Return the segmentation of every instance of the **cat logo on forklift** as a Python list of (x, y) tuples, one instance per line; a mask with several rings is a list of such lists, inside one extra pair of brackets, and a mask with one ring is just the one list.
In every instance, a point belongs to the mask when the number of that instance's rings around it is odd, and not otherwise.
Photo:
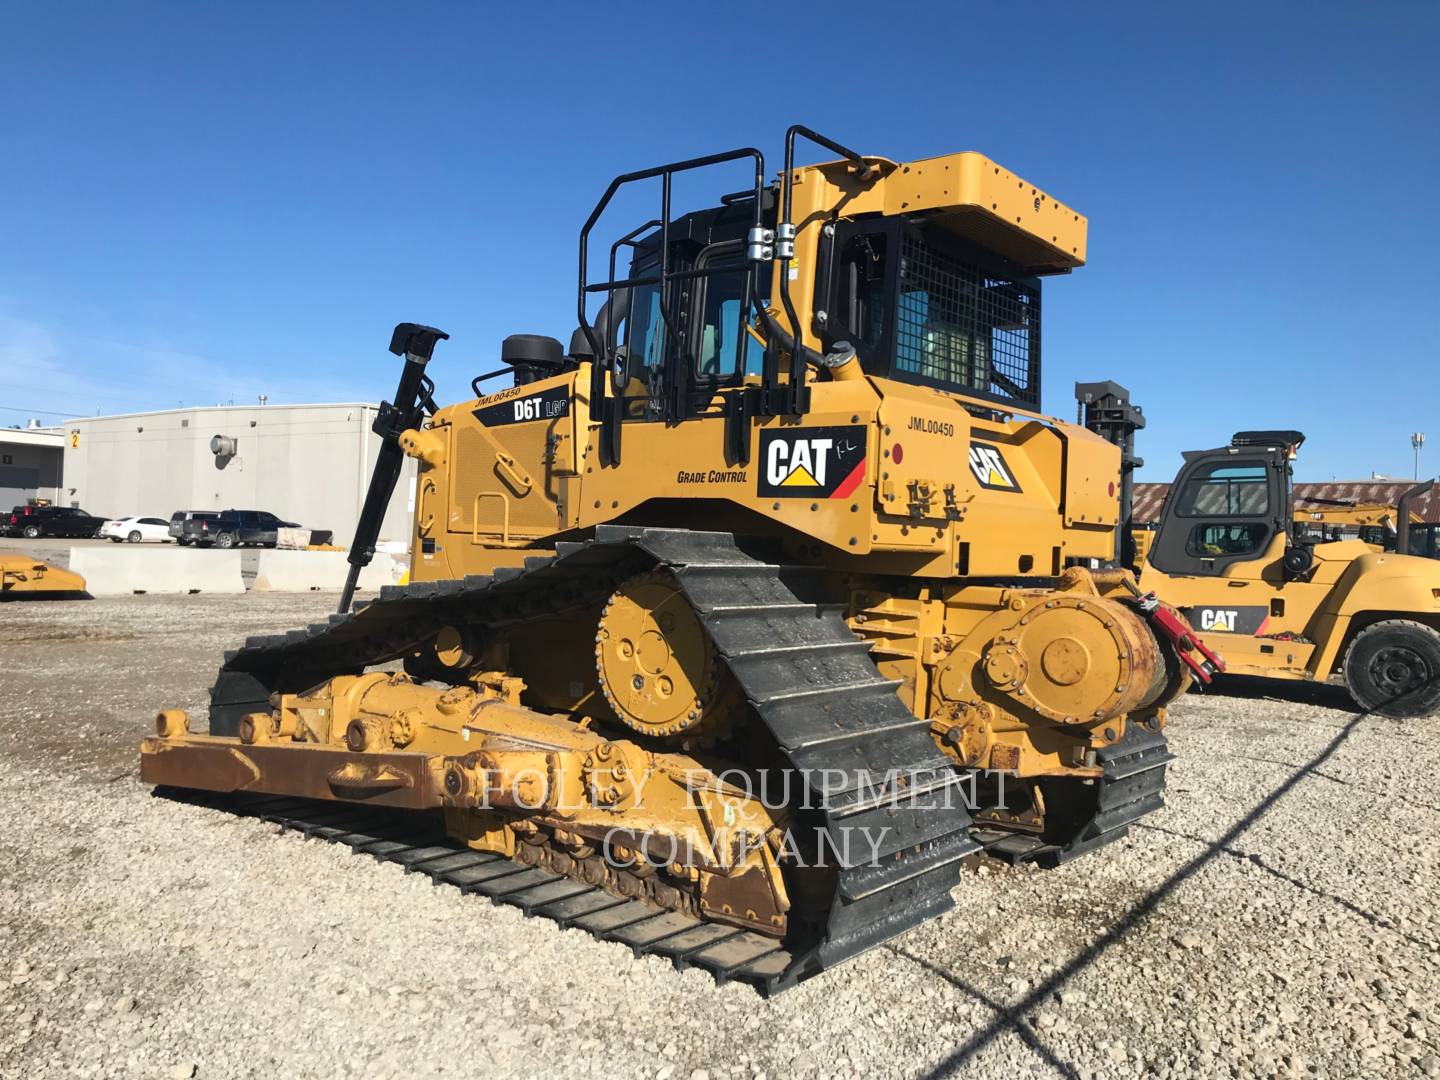
[(1207, 608), (1201, 611), (1201, 629), (1234, 632), (1238, 611)]
[(969, 462), (971, 470), (982, 488), (1020, 493), (1021, 489), (1015, 479), (999, 448), (989, 444), (972, 442), (969, 451)]
[(1181, 613), (1201, 632), (1220, 632), (1245, 635), (1255, 635), (1262, 634), (1268, 622), (1268, 607), (1261, 605), (1243, 605), (1232, 607), (1221, 607), (1199, 606), (1181, 609)]
[(863, 426), (843, 426), (761, 431), (758, 494), (769, 497), (826, 498), (848, 498), (864, 479), (867, 429)]

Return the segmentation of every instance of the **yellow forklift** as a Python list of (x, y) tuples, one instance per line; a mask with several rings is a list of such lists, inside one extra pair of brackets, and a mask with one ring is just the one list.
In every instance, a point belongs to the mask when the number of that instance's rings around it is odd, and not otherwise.
[[(1357, 538), (1316, 540), (1297, 522), (1291, 465), (1305, 436), (1294, 430), (1236, 432), (1226, 446), (1186, 453), (1142, 558), (1136, 558), (1135, 532), (1126, 525), (1118, 532), (1119, 561), (1135, 569), (1141, 589), (1180, 609), (1207, 647), (1223, 655), (1227, 673), (1319, 681), (1340, 678), (1360, 708), (1396, 718), (1440, 713), (1440, 564), (1412, 553), (1411, 505), (1433, 485), (1428, 481), (1409, 490), (1395, 507), (1396, 551), (1386, 552)], [(1141, 462), (1133, 453), (1134, 433), (1144, 422), (1122, 386), (1107, 383), (1076, 385), (1085, 425), (1122, 446), (1125, 475), (1122, 514), (1129, 517), (1129, 477)]]

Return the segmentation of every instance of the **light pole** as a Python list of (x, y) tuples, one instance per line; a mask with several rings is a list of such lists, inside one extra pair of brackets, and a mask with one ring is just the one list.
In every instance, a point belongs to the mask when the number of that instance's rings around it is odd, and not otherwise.
[(1414, 432), (1411, 437), (1412, 448), (1414, 452), (1414, 479), (1418, 482), (1419, 472), (1419, 455), (1425, 441), (1425, 434), (1421, 432)]

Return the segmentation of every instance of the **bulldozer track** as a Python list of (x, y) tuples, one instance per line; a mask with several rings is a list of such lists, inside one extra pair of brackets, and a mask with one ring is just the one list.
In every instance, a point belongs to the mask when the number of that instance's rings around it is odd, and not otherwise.
[(237, 794), (157, 789), (158, 795), (273, 823), (288, 831), (344, 845), (354, 851), (429, 877), (436, 886), (449, 885), (464, 895), (477, 895), (521, 910), (527, 916), (547, 918), (563, 928), (578, 927), (600, 940), (621, 942), (639, 956), (656, 955), (670, 960), (678, 970), (696, 967), (712, 973), (717, 982), (745, 982), (767, 996), (794, 982), (795, 957), (776, 938), (670, 911), (492, 853), (472, 850), (448, 838), (438, 814), (367, 807), (353, 804)]
[[(559, 543), (553, 556), (527, 558), (524, 567), (498, 570), (494, 575), (385, 588), (377, 599), (304, 630), (248, 639), (244, 648), (227, 654), (211, 695), (211, 734), (232, 735), (242, 714), (268, 709), (271, 692), (300, 692), (326, 679), (403, 657), (450, 623), (505, 626), (593, 605), (633, 572), (661, 568), (673, 574), (759, 718), (802, 779), (804, 797), (835, 855), (835, 884), (818, 941), (791, 952), (775, 939), (629, 900), (545, 870), (450, 844), (433, 833), (406, 840), (404, 813), (342, 803), (267, 802), (261, 814), (287, 827), (332, 839), (459, 887), (654, 954), (774, 993), (950, 909), (963, 860), (982, 851), (1008, 861), (1053, 866), (1124, 835), (1130, 823), (1160, 806), (1168, 753), (1162, 733), (1133, 726), (1123, 739), (1097, 756), (1105, 775), (1095, 783), (1094, 811), (1063, 845), (974, 823), (963, 801), (960, 775), (879, 671), (846, 622), (841, 605), (824, 602), (822, 569), (767, 558), (764, 550), (726, 533), (602, 526), (592, 540)], [(852, 851), (852, 829), (879, 841)]]

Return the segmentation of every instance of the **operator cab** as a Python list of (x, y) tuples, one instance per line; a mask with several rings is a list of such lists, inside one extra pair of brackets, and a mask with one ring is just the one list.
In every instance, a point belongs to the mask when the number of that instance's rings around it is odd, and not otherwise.
[(1267, 557), (1277, 536), (1285, 536), (1284, 570), (1289, 577), (1305, 573), (1313, 562), (1309, 546), (1297, 544), (1291, 532), (1293, 498), (1291, 464), (1305, 436), (1297, 431), (1237, 432), (1226, 447), (1185, 453), (1185, 463), (1170, 490), (1147, 560), (1164, 573), (1200, 576), (1222, 576), (1230, 565)]
[(817, 318), (817, 332), (827, 347), (844, 340), (853, 344), (866, 373), (1033, 410), (1040, 407), (1040, 280), (928, 216), (872, 217), (840, 222), (821, 244), (817, 295), (822, 297), (824, 319)]
[[(1040, 406), (1040, 279), (932, 219), (872, 215), (837, 223), (822, 235), (817, 256), (813, 330), (831, 356), (851, 346), (865, 373), (1033, 410)], [(651, 222), (642, 236), (623, 238), (616, 246), (632, 249), (628, 275), (596, 319), (607, 349), (629, 364), (630, 384), (638, 379), (655, 394), (670, 366), (685, 366), (701, 394), (763, 375), (765, 347), (740, 321), (746, 298), (746, 235), (751, 221), (751, 193), (739, 193), (719, 207), (687, 214), (670, 223), (668, 268), (682, 283), (672, 296), (675, 331), (668, 334), (661, 312), (659, 225)], [(755, 284), (764, 320), (769, 313), (773, 263), (759, 264)], [(761, 221), (774, 227), (776, 188), (762, 190)], [(645, 415), (632, 407), (626, 417)]]

